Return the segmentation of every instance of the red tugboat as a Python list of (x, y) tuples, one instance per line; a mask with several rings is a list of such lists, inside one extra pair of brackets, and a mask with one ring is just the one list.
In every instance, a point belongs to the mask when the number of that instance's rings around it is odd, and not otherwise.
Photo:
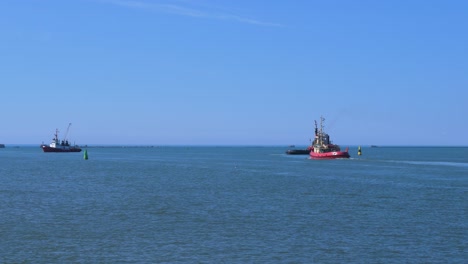
[(57, 128), (54, 137), (49, 145), (41, 144), (40, 147), (42, 148), (43, 152), (81, 152), (81, 148), (80, 148), (76, 145), (71, 146), (66, 138), (68, 132), (71, 125), (71, 123), (70, 123), (67, 129), (67, 133), (65, 135), (64, 139), (60, 141), (58, 138), (58, 130)]
[(331, 143), (329, 135), (324, 132), (323, 129), (324, 128), (323, 123), (326, 120), (321, 116), (320, 129), (318, 129), (317, 125), (317, 121), (315, 121), (315, 138), (312, 144), (313, 146), (313, 151), (310, 152), (311, 159), (328, 159), (345, 158), (349, 158), (350, 156), (348, 152), (348, 147), (345, 151), (341, 151), (339, 146)]

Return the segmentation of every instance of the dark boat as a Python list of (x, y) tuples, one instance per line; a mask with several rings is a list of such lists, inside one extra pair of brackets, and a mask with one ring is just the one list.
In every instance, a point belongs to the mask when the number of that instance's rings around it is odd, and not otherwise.
[(348, 152), (348, 147), (345, 151), (341, 151), (339, 146), (331, 143), (330, 138), (328, 134), (324, 132), (323, 127), (324, 127), (322, 122), (326, 120), (321, 116), (320, 129), (318, 129), (316, 120), (315, 123), (315, 138), (313, 142), (313, 151), (310, 152), (311, 159), (328, 159), (345, 158), (349, 158), (350, 156)]
[(312, 149), (313, 148), (309, 147), (306, 149), (290, 149), (286, 151), (286, 154), (291, 155), (306, 155), (310, 154), (310, 153)]
[(64, 139), (60, 141), (58, 138), (58, 130), (57, 128), (51, 143), (49, 145), (41, 144), (40, 147), (42, 148), (43, 152), (81, 152), (81, 148), (76, 145), (70, 145), (70, 144), (66, 138), (67, 135), (70, 127), (71, 123), (70, 123), (67, 129), (67, 133), (65, 135)]

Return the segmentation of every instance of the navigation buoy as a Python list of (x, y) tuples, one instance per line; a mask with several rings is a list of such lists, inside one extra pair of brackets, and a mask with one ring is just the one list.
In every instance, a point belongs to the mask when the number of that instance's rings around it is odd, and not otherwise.
[(84, 152), (84, 160), (88, 160), (88, 154), (86, 149)]
[(361, 146), (358, 146), (358, 154), (359, 156), (362, 155)]

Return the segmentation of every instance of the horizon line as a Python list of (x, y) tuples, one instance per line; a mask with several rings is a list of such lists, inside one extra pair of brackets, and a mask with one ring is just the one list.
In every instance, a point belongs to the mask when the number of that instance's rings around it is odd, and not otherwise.
[[(76, 146), (82, 147), (278, 147), (295, 148), (302, 147), (310, 145), (273, 144), (120, 144), (111, 143), (107, 144), (80, 144)], [(426, 145), (422, 144), (412, 145), (406, 145), (396, 144), (390, 145), (358, 144), (340, 144), (340, 146), (358, 147), (358, 146), (371, 148), (406, 147), (462, 147), (468, 147), (468, 145)], [(42, 144), (20, 143), (0, 143), (0, 144), (6, 147), (34, 147), (39, 146)]]

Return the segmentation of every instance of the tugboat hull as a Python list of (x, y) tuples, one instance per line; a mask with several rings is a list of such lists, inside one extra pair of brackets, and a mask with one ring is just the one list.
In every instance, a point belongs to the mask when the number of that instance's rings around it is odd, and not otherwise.
[(335, 151), (333, 152), (317, 153), (311, 152), (310, 155), (311, 159), (332, 159), (345, 158), (349, 158), (350, 156), (348, 152), (346, 151)]
[(41, 146), (43, 152), (81, 152), (81, 148), (76, 147), (64, 148), (54, 148), (44, 145)]

